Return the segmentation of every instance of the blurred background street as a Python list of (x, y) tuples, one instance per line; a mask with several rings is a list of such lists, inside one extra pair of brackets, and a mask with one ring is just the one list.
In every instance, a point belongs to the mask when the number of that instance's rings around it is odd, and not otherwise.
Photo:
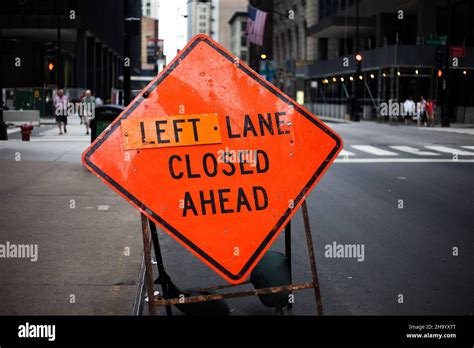
[[(139, 314), (143, 300), (143, 245), (139, 213), (82, 166), (81, 153), (155, 76), (163, 71), (192, 37), (201, 33), (210, 36), (245, 64), (323, 120), (344, 139), (344, 149), (307, 200), (326, 315), (472, 315), (474, 307), (474, 216), (474, 26), (474, 2), (465, 0), (201, 0), (104, 0), (96, 1), (66, 0), (7, 0), (0, 7), (0, 242), (38, 244), (39, 261), (0, 258), (0, 314)], [(164, 261), (169, 274), (180, 288), (204, 287), (222, 283), (221, 278), (160, 229)], [(309, 281), (311, 277), (300, 211), (293, 220), (293, 276), (295, 282)], [(274, 309), (264, 307), (256, 297), (228, 301), (234, 314), (258, 315), (275, 313)], [(365, 248), (365, 260), (327, 257), (325, 247), (333, 244), (362, 244)], [(294, 314), (315, 314), (314, 295), (310, 290), (295, 293)], [(96, 115), (87, 115), (78, 107), (91, 104)], [(271, 249), (284, 250), (282, 235)], [(65, 105), (66, 114), (58, 114), (58, 106)]]

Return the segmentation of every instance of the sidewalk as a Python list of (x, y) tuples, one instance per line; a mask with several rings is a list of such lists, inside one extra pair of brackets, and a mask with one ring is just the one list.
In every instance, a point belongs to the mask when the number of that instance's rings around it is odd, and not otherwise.
[(38, 245), (38, 261), (32, 262), (30, 258), (0, 257), (0, 315), (132, 315), (134, 310), (143, 255), (143, 246), (139, 213), (83, 167), (79, 157), (88, 144), (84, 126), (72, 119), (67, 135), (58, 136), (57, 128), (49, 128), (32, 138), (31, 143), (14, 140), (0, 142), (0, 198), (3, 206), (0, 212), (0, 245), (13, 244)]

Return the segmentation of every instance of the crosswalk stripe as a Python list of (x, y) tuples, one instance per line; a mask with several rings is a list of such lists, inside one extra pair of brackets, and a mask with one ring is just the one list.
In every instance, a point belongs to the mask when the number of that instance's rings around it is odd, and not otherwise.
[(428, 145), (430, 146), (425, 146), (425, 148), (433, 150), (440, 152), (447, 153), (453, 155), (455, 154), (465, 156), (474, 156), (474, 152), (470, 152), (461, 150), (458, 149), (445, 146), (435, 145)]
[(417, 148), (416, 148), (409, 146), (390, 146), (390, 148), (400, 151), (416, 155), (423, 156), (423, 155), (428, 156), (439, 156), (439, 154), (437, 153), (427, 151), (423, 151)]
[(340, 153), (339, 154), (340, 157), (344, 157), (355, 156), (355, 153), (342, 149)]
[(351, 145), (352, 148), (375, 155), (380, 156), (398, 156), (399, 154), (389, 151), (378, 148), (374, 146), (368, 145)]

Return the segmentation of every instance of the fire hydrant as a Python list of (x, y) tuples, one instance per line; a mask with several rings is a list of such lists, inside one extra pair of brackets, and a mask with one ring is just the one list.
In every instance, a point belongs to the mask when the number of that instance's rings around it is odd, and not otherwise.
[(30, 141), (30, 136), (32, 131), (34, 127), (32, 125), (24, 124), (20, 126), (22, 138), (22, 141)]

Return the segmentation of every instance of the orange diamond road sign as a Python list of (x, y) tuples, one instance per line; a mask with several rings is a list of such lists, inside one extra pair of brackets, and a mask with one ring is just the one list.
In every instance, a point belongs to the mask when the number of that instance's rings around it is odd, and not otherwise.
[(245, 280), (253, 268), (342, 149), (342, 139), (313, 115), (264, 79), (208, 36), (200, 35), (192, 39), (171, 63), (155, 78), (90, 146), (83, 154), (83, 164), (135, 207), (161, 227), (204, 262), (231, 283), (239, 283)]

